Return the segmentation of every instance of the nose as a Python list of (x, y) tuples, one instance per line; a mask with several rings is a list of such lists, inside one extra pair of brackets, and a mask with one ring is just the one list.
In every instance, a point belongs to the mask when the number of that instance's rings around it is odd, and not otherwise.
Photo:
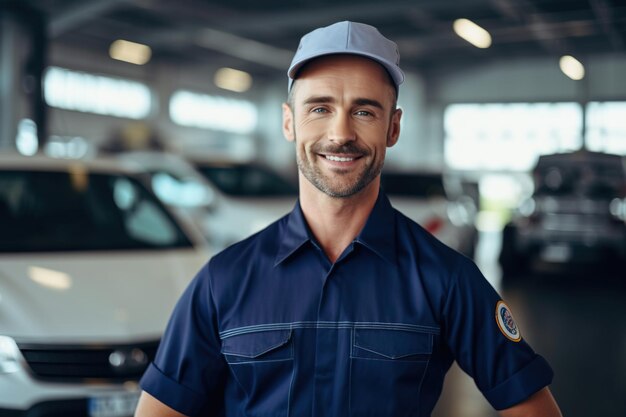
[(328, 135), (328, 139), (336, 143), (341, 144), (353, 141), (356, 139), (354, 128), (350, 114), (344, 114), (343, 112), (339, 112), (333, 117), (330, 125)]

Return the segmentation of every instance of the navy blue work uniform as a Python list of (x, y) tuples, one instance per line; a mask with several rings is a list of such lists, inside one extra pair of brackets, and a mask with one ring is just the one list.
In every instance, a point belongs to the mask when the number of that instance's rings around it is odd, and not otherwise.
[(264, 230), (216, 255), (196, 276), (176, 306), (155, 359), (140, 382), (144, 390), (171, 407), (189, 416), (336, 416), (429, 416), (442, 390), (444, 376), (455, 359), (472, 378), (495, 409), (509, 408), (552, 382), (552, 370), (545, 360), (536, 354), (522, 338), (509, 310), (472, 261), (452, 250), (392, 207), (382, 191), (363, 229), (333, 265), (310, 233), (298, 204), (292, 212)]

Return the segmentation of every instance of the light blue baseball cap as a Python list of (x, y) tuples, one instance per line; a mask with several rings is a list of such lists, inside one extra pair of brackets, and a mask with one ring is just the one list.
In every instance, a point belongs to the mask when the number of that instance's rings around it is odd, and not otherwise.
[(404, 80), (404, 74), (399, 65), (400, 55), (396, 43), (386, 38), (374, 27), (366, 24), (347, 21), (343, 21), (328, 26), (316, 29), (302, 37), (288, 71), (288, 92), (300, 68), (309, 61), (322, 56), (334, 54), (348, 54), (364, 56), (377, 62), (385, 68), (391, 77), (397, 88)]

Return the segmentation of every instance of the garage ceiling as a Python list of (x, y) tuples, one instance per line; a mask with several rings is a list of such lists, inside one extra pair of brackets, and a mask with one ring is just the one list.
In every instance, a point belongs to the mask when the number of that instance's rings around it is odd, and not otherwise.
[[(299, 0), (22, 0), (15, 1), (0, 0), (5, 5), (20, 5), (42, 13), (48, 24), (49, 37), (52, 42), (99, 50), (106, 54), (110, 43), (120, 38), (147, 44), (153, 49), (153, 59), (188, 65), (208, 62), (247, 70), (256, 76), (271, 77), (283, 74), (302, 34), (316, 27), (347, 19), (376, 25), (382, 33), (396, 41), (400, 47), (403, 67), (428, 73), (487, 61), (518, 57), (553, 56), (572, 54), (583, 60), (600, 53), (626, 53), (626, 2), (618, 0), (318, 0), (314, 2)], [(487, 50), (477, 49), (455, 35), (451, 23), (461, 17), (468, 18), (490, 31), (494, 44)]]

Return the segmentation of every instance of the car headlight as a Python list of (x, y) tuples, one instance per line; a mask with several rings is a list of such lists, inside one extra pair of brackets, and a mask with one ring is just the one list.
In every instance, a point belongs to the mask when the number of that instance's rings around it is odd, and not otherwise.
[(20, 369), (19, 362), (18, 363), (19, 350), (14, 340), (8, 337), (4, 336), (0, 336), (0, 374), (16, 372)]
[(618, 198), (616, 198), (611, 201), (610, 206), (610, 211), (613, 216), (621, 220), (626, 221), (626, 199), (623, 200)]
[(537, 204), (534, 198), (526, 198), (520, 205), (518, 209), (519, 213), (523, 216), (526, 217), (530, 217), (536, 212), (537, 208)]

